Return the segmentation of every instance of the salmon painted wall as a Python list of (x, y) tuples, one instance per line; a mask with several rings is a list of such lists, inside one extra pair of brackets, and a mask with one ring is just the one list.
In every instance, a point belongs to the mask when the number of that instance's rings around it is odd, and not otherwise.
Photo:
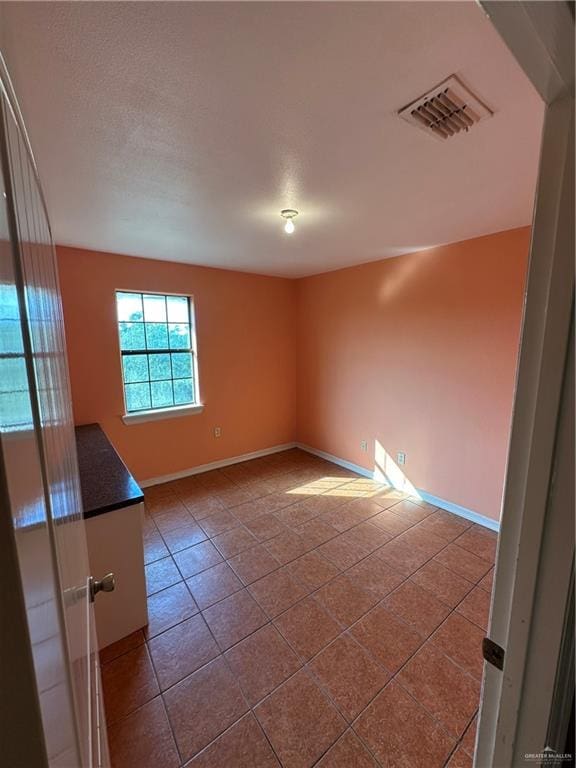
[[(393, 460), (399, 451), (406, 452), (405, 476), (417, 488), (491, 518), (499, 520), (508, 444), (530, 232), (527, 227), (304, 279), (298, 282), (298, 441), (374, 470), (376, 453), (381, 464), (384, 450)], [(368, 441), (368, 453), (361, 451), (360, 442)]]
[[(399, 450), (406, 453), (405, 475), (415, 487), (494, 519), (499, 518), (508, 442), (530, 230), (523, 228), (295, 281), (61, 247), (57, 248), (76, 424), (99, 421), (138, 480), (175, 473), (198, 465), (296, 440), (372, 470), (386, 453), (393, 459)], [(115, 289), (191, 293), (195, 302), (203, 414), (124, 426), (121, 372), (114, 297)], [(213, 438), (213, 427), (222, 427), (222, 438)], [(362, 440), (368, 442), (368, 453), (360, 450)]]
[[(206, 463), (293, 441), (295, 437), (295, 345), (294, 322), (296, 284), (291, 280), (59, 247), (57, 251), (63, 301), (75, 420), (76, 424), (99, 422), (133, 473), (140, 480), (173, 473)], [(194, 296), (201, 396), (205, 406), (203, 413), (179, 418), (125, 426), (121, 418), (124, 408), (115, 303), (115, 289), (190, 294)], [(222, 438), (213, 438), (213, 427), (222, 427)]]

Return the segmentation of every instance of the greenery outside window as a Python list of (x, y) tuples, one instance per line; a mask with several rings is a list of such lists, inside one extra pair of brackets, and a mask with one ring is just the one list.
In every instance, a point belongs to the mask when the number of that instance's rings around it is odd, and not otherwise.
[(190, 297), (186, 296), (117, 291), (116, 300), (126, 414), (163, 409), (177, 408), (198, 403), (198, 390), (193, 309)]

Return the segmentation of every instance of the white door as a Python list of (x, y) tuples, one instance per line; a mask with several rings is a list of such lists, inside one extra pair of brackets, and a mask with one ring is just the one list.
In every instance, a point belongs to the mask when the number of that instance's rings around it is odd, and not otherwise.
[(570, 400), (571, 332), (574, 292), (574, 19), (566, 2), (530, 3), (481, 2), (495, 26), (546, 103), (539, 180), (537, 191), (523, 328), (508, 465), (488, 637), (502, 650), (502, 664), (485, 664), (475, 763), (478, 768), (550, 763), (550, 750), (562, 751), (563, 744), (548, 745), (567, 600), (573, 576), (574, 538), (573, 466), (568, 468), (570, 433), (574, 426)]
[(3, 183), (0, 220), (2, 247), (0, 254), (0, 433), (4, 470), (22, 585), (48, 765), (60, 768), (89, 768), (108, 764), (108, 753), (99, 694), (100, 680), (92, 603), (89, 599), (89, 568), (79, 486), (62, 313), (54, 252), (48, 219), (31, 152), (5, 69), (0, 61), (2, 120), (0, 135)]

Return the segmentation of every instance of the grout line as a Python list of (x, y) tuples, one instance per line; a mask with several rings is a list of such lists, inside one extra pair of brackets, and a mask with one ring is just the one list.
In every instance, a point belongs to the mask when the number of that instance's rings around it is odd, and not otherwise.
[[(180, 624), (196, 615), (201, 614), (205, 622), (207, 623), (203, 615), (206, 610), (217, 604), (222, 602), (228, 598), (242, 591), (242, 589), (246, 589), (250, 597), (257, 603), (259, 607), (270, 621), (266, 623), (271, 623), (275, 626), (274, 622), (281, 616), (287, 612), (300, 603), (309, 598), (313, 598), (317, 602), (317, 598), (314, 597), (319, 591), (336, 579), (343, 575), (346, 575), (347, 572), (367, 559), (372, 555), (377, 553), (380, 547), (367, 555), (363, 558), (347, 568), (343, 571), (341, 571), (327, 581), (316, 589), (309, 592), (304, 596), (291, 605), (284, 611), (277, 615), (272, 618), (268, 617), (268, 616), (256, 599), (252, 594), (248, 588), (248, 587), (257, 582), (252, 582), (247, 585), (242, 584), (242, 587), (229, 595), (218, 600), (202, 609), (199, 608), (192, 594), (188, 585), (184, 579), (184, 583), (196, 605), (198, 608), (198, 612), (192, 616), (187, 617), (177, 622), (173, 625), (163, 630), (149, 639), (153, 639), (159, 636), (172, 629)], [(412, 579), (411, 578), (416, 571), (414, 572), (404, 578), (404, 580), (385, 595), (381, 598), (347, 628), (347, 629), (351, 629), (356, 624), (364, 618), (364, 616), (372, 610), (380, 605), (390, 595), (397, 591), (401, 587), (408, 581)], [(460, 603), (455, 607), (453, 608), (438, 598), (437, 599), (444, 605), (449, 608), (450, 608), (450, 612), (448, 614), (441, 622), (430, 634), (425, 637), (425, 642), (427, 642), (436, 632), (448, 619), (452, 613), (456, 612), (456, 609)], [(390, 610), (398, 620), (399, 620), (409, 628), (414, 631), (421, 636), (423, 636), (421, 632), (417, 630), (401, 616), (399, 616), (393, 609), (386, 608), (386, 610)], [(467, 669), (463, 667), (457, 662), (446, 654), (441, 648), (434, 646), (441, 653), (448, 658), (457, 666), (465, 672), (465, 673), (474, 677)], [(331, 612), (330, 610), (321, 603), (320, 602), (320, 606), (340, 627), (341, 624)], [(280, 566), (262, 577), (263, 578), (285, 567), (291, 562), (293, 562), (300, 558), (295, 558), (294, 560), (290, 561), (286, 564)], [(259, 627), (248, 635), (247, 635), (236, 643), (229, 647), (231, 648), (236, 645), (249, 637), (260, 629), (262, 627)], [(295, 580), (307, 588), (304, 582), (300, 581), (297, 576), (294, 576)], [(430, 559), (423, 564), (418, 570), (429, 562), (432, 558), (433, 560), (434, 554)], [(361, 587), (358, 588), (370, 595), (370, 592)], [(204, 573), (211, 568), (208, 568), (198, 573)], [(312, 550), (309, 550), (309, 552), (315, 552), (317, 548)], [(297, 654), (301, 658), (296, 649), (293, 649)], [(477, 585), (472, 585), (472, 590), (476, 586)], [(323, 554), (318, 553), (322, 558)], [(469, 622), (477, 626), (474, 622)], [(160, 594), (158, 592), (153, 594)], [(182, 583), (181, 581), (176, 583)], [(169, 587), (165, 588), (169, 590)], [(467, 594), (468, 596), (471, 590)], [(217, 644), (218, 648), (220, 646)], [(259, 581), (259, 579), (255, 581)], [(470, 621), (469, 619), (466, 620)]]
[[(346, 574), (346, 572), (357, 565), (358, 565), (367, 559), (372, 555), (377, 554), (377, 552), (389, 543), (390, 542), (385, 542), (385, 544), (380, 547), (367, 554), (359, 560), (346, 568), (342, 570), (337, 566), (335, 567), (339, 568), (339, 573), (337, 574), (319, 587), (317, 589), (307, 593), (307, 595), (297, 601), (292, 605), (280, 614), (272, 619), (274, 620), (284, 613), (285, 613), (293, 607), (304, 600), (308, 597), (310, 597), (313, 595), (325, 586), (326, 586), (334, 580), (340, 576)], [(371, 606), (374, 608), (391, 594), (396, 591), (408, 581), (411, 579), (414, 574), (422, 568), (429, 562), (434, 559), (439, 552), (434, 554), (420, 566), (416, 569), (417, 570), (412, 572), (407, 576), (405, 576), (404, 580), (392, 590), (388, 593), (382, 598), (373, 606)], [(322, 554), (324, 553), (321, 553), (316, 551), (323, 545), (321, 544), (316, 547), (301, 554), (291, 560), (287, 561), (286, 563), (280, 564), (279, 564), (278, 568), (276, 568), (269, 572), (260, 578), (264, 578), (272, 573), (273, 573), (285, 567), (291, 563), (296, 561), (297, 560), (301, 557), (309, 553), (310, 552), (317, 552), (317, 554), (324, 559), (328, 560), (331, 564), (336, 565)], [(203, 609), (198, 608), (199, 612), (203, 613), (208, 608), (212, 607), (212, 605), (215, 605), (230, 597), (240, 591), (242, 590), (240, 589), (241, 590), (236, 590), (236, 592), (232, 593), (221, 599), (215, 602)], [(327, 541), (331, 541), (346, 533), (347, 533), (347, 531), (351, 530), (358, 525), (362, 524), (362, 522), (369, 522), (370, 518), (364, 520), (348, 529), (342, 532), (336, 532), (335, 536), (331, 539)], [(407, 529), (398, 534), (391, 536), (393, 537), (389, 540), (392, 541), (400, 537), (409, 530), (410, 530), (416, 526), (423, 521), (417, 521), (419, 522), (413, 524)], [(447, 604), (439, 598), (436, 599), (438, 599), (445, 605), (452, 610), (450, 612), (448, 615), (434, 631), (434, 632), (446, 621), (450, 614), (450, 613), (454, 612), (455, 608), (453, 608)], [(204, 569), (196, 574), (192, 575), (194, 576), (186, 577), (189, 579), (194, 577), (195, 576), (205, 572), (216, 565), (222, 563), (218, 563)], [(401, 619), (403, 623), (405, 623), (408, 627), (412, 628), (410, 624), (407, 622), (401, 617), (397, 616), (397, 615), (393, 610), (392, 612), (397, 618)], [(242, 588), (247, 589), (250, 585), (261, 579), (257, 579), (253, 582), (248, 583), (250, 584), (244, 584), (242, 581)], [(191, 595), (192, 599), (194, 599), (194, 598), (187, 583), (186, 582), (186, 578), (182, 578), (187, 588)], [(307, 588), (307, 584), (306, 586), (301, 580), (299, 580), (297, 576), (293, 577), (301, 584), (306, 588)], [(478, 584), (472, 584), (474, 583), (470, 582), (472, 585), (471, 589), (467, 594), (474, 588)], [(455, 573), (454, 571), (450, 569), (446, 566), (444, 566), (448, 571), (449, 569), (451, 573)], [(163, 634), (164, 631), (169, 631), (167, 630), (173, 628), (171, 627), (170, 627), (158, 634)], [(393, 568), (395, 567), (390, 565), (385, 561), (384, 561), (387, 566)], [(250, 547), (246, 550), (243, 550), (244, 552), (256, 547)], [(445, 546), (449, 546), (448, 545), (453, 542), (447, 542)], [(253, 600), (254, 599), (255, 599), (250, 592), (249, 593)], [(319, 513), (321, 514), (315, 517), (320, 517), (321, 515), (325, 513)], [(176, 566), (180, 572), (181, 572), (178, 566), (176, 562)], [(154, 594), (156, 594), (165, 590), (161, 590), (158, 592)], [(228, 564), (227, 560), (222, 561)], [(361, 588), (364, 592), (368, 592), (362, 588)], [(328, 611), (329, 614), (334, 618), (330, 612)], [(261, 607), (256, 599), (256, 601), (260, 607), (261, 609)], [(186, 619), (181, 620), (185, 622)], [(177, 622), (177, 624), (181, 623), (182, 622)], [(404, 574), (400, 574), (398, 575), (403, 575), (404, 577)], [(186, 550), (182, 550), (180, 551), (184, 551)], [(440, 550), (440, 552), (442, 551), (444, 550)], [(456, 574), (454, 575), (458, 575), (460, 574)], [(194, 601), (195, 603), (196, 605), (196, 601)], [(168, 589), (169, 587), (165, 588)], [(474, 622), (470, 622), (473, 623), (474, 625)], [(155, 637), (158, 636), (157, 634)], [(324, 608), (324, 606), (321, 607)], [(368, 610), (372, 610), (372, 608), (371, 609)], [(328, 542), (323, 542), (326, 543)], [(254, 545), (257, 546), (259, 545)], [(459, 602), (458, 605), (460, 604)], [(172, 625), (175, 626), (177, 625)], [(442, 649), (437, 649), (440, 650)]]
[[(288, 612), (292, 608), (310, 597), (314, 602), (318, 604), (318, 600), (313, 596), (324, 587), (339, 577), (346, 574), (346, 571), (342, 571), (326, 582), (317, 589), (310, 592), (287, 608), (287, 609), (276, 616), (272, 618), (269, 617), (249, 591), (248, 586), (244, 586), (227, 597), (231, 597), (245, 589), (249, 595), (258, 605), (267, 619), (265, 623), (254, 630), (236, 642), (228, 648), (223, 651), (213, 634), (207, 621), (204, 616), (204, 611), (228, 598), (223, 598), (207, 607), (188, 617), (177, 622), (156, 635), (145, 640), (146, 643), (159, 637), (163, 634), (173, 629), (188, 620), (196, 616), (201, 615), (203, 620), (207, 626), (221, 655), (222, 655), (250, 637), (264, 627), (270, 624), (277, 630), (288, 645), (294, 652), (303, 666), (304, 666), (317, 657), (327, 646), (325, 646), (321, 649), (308, 660), (305, 660), (296, 649), (292, 646), (290, 642), (282, 633), (278, 628), (275, 623), (278, 618)], [(338, 635), (333, 638), (328, 645), (332, 644), (337, 639), (350, 630), (364, 618), (372, 610), (377, 607), (392, 593), (410, 579), (410, 577), (406, 577), (402, 583), (396, 588), (380, 599), (350, 625), (339, 632)], [(397, 672), (397, 673), (391, 673), (392, 679), (418, 651), (425, 644), (447, 619), (455, 609), (452, 609), (448, 615), (430, 634), (424, 637), (424, 643), (418, 647)], [(402, 617), (391, 611), (398, 620), (403, 624), (414, 631), (423, 638), (422, 633), (416, 630)], [(320, 603), (319, 607), (323, 610), (335, 621), (340, 629), (342, 625), (331, 612)], [(369, 649), (365, 648), (369, 655), (381, 666), (383, 666), (381, 662), (373, 655)], [(470, 673), (451, 659), (456, 665), (469, 675), (473, 677)], [(205, 664), (198, 668), (195, 672), (208, 664), (212, 659)], [(436, 649), (446, 656), (446, 654), (439, 648)], [(385, 666), (386, 672), (391, 672)], [(172, 685), (176, 685), (183, 680), (181, 680)], [(348, 570), (354, 567), (354, 565), (347, 569)], [(276, 572), (277, 569), (269, 573)], [(183, 679), (191, 675), (186, 675)], [(165, 690), (169, 690), (172, 686)], [(367, 589), (362, 591), (367, 592)], [(370, 554), (374, 554), (376, 551)]]
[[(352, 725), (365, 710), (384, 689), (393, 678), (393, 674), (377, 659), (351, 634), (346, 630), (335, 638), (306, 663), (306, 667), (313, 678), (347, 723), (347, 728), (351, 728)], [(319, 656), (332, 645), (345, 636), (351, 640), (368, 656), (389, 676), (384, 684), (364, 705), (359, 713), (350, 721), (341, 711), (330, 691), (310, 667), (310, 664)]]
[[(332, 747), (336, 743), (346, 730), (354, 728), (354, 724), (367, 708), (382, 692), (393, 680), (399, 685), (402, 689), (420, 708), (424, 709), (429, 716), (446, 734), (451, 739), (455, 739), (454, 735), (447, 730), (444, 724), (440, 721), (425, 708), (422, 703), (415, 699), (411, 692), (404, 688), (400, 681), (396, 680), (396, 677), (403, 667), (401, 668), (387, 680), (385, 684), (370, 700), (363, 708), (361, 712), (356, 716), (352, 722), (349, 722), (345, 716), (343, 715), (330, 694), (316, 677), (312, 671), (308, 667), (309, 663), (324, 650), (329, 646), (326, 646), (307, 662), (302, 663), (300, 655), (296, 654), (298, 659), (302, 664), (294, 673), (284, 680), (253, 705), (250, 705), (238, 680), (230, 667), (225, 654), (229, 649), (222, 652), (216, 642), (216, 646), (219, 650), (219, 654), (207, 662), (196, 670), (175, 683), (164, 691), (160, 691), (159, 695), (163, 698), (163, 703), (174, 739), (177, 746), (176, 739), (163, 697), (169, 691), (184, 680), (203, 669), (221, 656), (226, 664), (229, 671), (239, 688), (246, 703), (249, 708), (249, 712), (253, 713), (260, 727), (262, 727), (256, 715), (255, 710), (259, 704), (266, 700), (300, 671), (305, 671), (324, 693), (335, 708), (346, 724), (344, 732), (337, 737), (336, 741), (331, 744), (326, 751)], [(218, 735), (201, 750), (202, 751), (208, 747), (212, 743), (221, 736), (248, 713), (244, 713), (241, 717), (232, 724), (224, 731)], [(477, 709), (457, 741), (455, 748), (459, 745), (462, 740), (467, 729), (477, 713)], [(378, 665), (390, 673), (381, 663), (380, 661), (373, 656), (369, 650), (360, 645), (360, 646), (369, 656), (375, 660)], [(141, 705), (134, 710), (123, 717), (122, 720), (132, 714), (153, 699)], [(341, 633), (328, 644), (330, 645), (346, 633), (348, 629)], [(269, 740), (265, 732), (264, 733), (274, 753), (280, 759)], [(406, 663), (419, 651), (422, 646), (420, 646), (414, 653)], [(354, 729), (355, 736), (356, 735), (364, 745), (364, 742)], [(260, 629), (273, 622), (269, 622), (258, 629)], [(281, 635), (286, 642), (291, 647), (287, 640)], [(354, 637), (352, 639), (358, 644), (358, 642)], [(365, 745), (370, 753), (372, 754), (371, 750)]]
[[(227, 664), (224, 654), (221, 649), (214, 636), (210, 627), (201, 612), (198, 614), (200, 616), (212, 638), (215, 647), (219, 653), (196, 670), (170, 686), (164, 691), (160, 692), (168, 721), (181, 759), (180, 761), (182, 766), (193, 759), (198, 753), (195, 754), (185, 760), (183, 760), (181, 751), (177, 741), (175, 732), (173, 728), (171, 719), (169, 715), (169, 711), (164, 697), (166, 693), (181, 683), (189, 677), (207, 666), (221, 657), (227, 668), (241, 692), (241, 694), (245, 700), (245, 698), (238, 682)], [(207, 748), (211, 744), (222, 734), (218, 734), (215, 738), (210, 741), (203, 749)], [(236, 720), (230, 727), (239, 721)], [(150, 654), (150, 655), (152, 659), (152, 654)]]
[(162, 691), (160, 691), (160, 695), (161, 701), (168, 724), (177, 753), (180, 759), (179, 761), (182, 767), (186, 761), (183, 759), (182, 754), (171, 719), (169, 713)]
[[(457, 741), (453, 749), (448, 756), (444, 764), (444, 768), (447, 767), (452, 757), (455, 753), (461, 746), (465, 735), (467, 731), (471, 724), (479, 713), (479, 708), (470, 719), (461, 736)], [(468, 755), (467, 751), (465, 754)], [(470, 759), (473, 761), (473, 758)]]
[(361, 744), (372, 757), (379, 768), (389, 768), (383, 765), (378, 759), (376, 755), (371, 748), (357, 731), (356, 731), (351, 724), (350, 729), (353, 735), (358, 739)]
[(134, 631), (142, 633), (142, 640), (143, 641), (132, 647), (128, 648), (104, 663), (100, 658), (101, 653), (106, 649), (98, 650), (99, 658), (99, 665), (101, 669), (105, 666), (107, 666), (118, 659), (137, 648), (146, 643), (146, 640), (142, 628)]
[[(343, 569), (338, 566), (338, 573), (333, 577), (316, 589), (310, 592), (307, 591), (305, 596), (291, 605), (287, 609), (277, 616), (270, 618), (262, 608), (262, 607), (250, 592), (249, 587), (256, 582), (251, 582), (247, 585), (243, 584), (241, 588), (231, 595), (228, 595), (220, 600), (219, 600), (202, 610), (199, 609), (197, 613), (178, 622), (172, 626), (167, 628), (161, 632), (154, 636), (154, 638), (147, 638), (143, 634), (147, 652), (149, 656), (158, 687), (159, 689), (160, 687), (159, 681), (151, 654), (148, 647), (150, 641), (159, 637), (164, 633), (169, 631), (183, 622), (188, 620), (196, 616), (200, 616), (208, 630), (215, 644), (215, 648), (218, 650), (218, 654), (212, 659), (190, 674), (194, 674), (202, 669), (213, 661), (222, 656), (230, 673), (234, 679), (235, 683), (239, 686), (243, 697), (249, 709), (248, 711), (254, 715), (259, 727), (264, 734), (268, 742), (270, 742), (259, 721), (254, 711), (259, 704), (273, 694), (292, 677), (295, 675), (292, 675), (277, 686), (253, 706), (251, 706), (247, 700), (243, 690), (231, 668), (225, 655), (227, 651), (250, 637), (258, 631), (271, 624), (280, 635), (290, 648), (292, 648), (290, 643), (278, 629), (275, 624), (275, 620), (284, 614), (299, 603), (309, 598), (311, 598), (336, 622), (338, 627), (341, 631), (325, 646), (307, 661), (303, 659), (298, 652), (294, 649), (300, 665), (299, 669), (293, 674), (296, 674), (300, 671), (304, 670), (309, 677), (315, 682), (328, 698), (331, 703), (336, 706), (330, 694), (326, 691), (324, 687), (316, 677), (309, 667), (310, 663), (329, 646), (345, 635), (351, 638), (362, 650), (368, 654), (370, 658), (374, 660), (377, 664), (389, 674), (390, 674), (390, 670), (386, 669), (378, 659), (353, 636), (350, 630), (357, 624), (364, 619), (366, 615), (375, 608), (381, 605), (387, 597), (395, 592), (403, 585), (412, 578), (413, 575), (428, 563), (435, 558), (437, 554), (445, 549), (449, 544), (454, 543), (454, 539), (445, 542), (444, 547), (436, 553), (432, 555), (414, 571), (407, 575), (398, 572), (396, 566), (392, 565), (383, 559), (382, 562), (390, 568), (396, 571), (400, 576), (404, 576), (403, 581), (383, 597), (381, 598), (349, 626), (343, 629), (341, 624), (332, 613), (331, 611), (322, 604), (318, 603), (318, 599), (316, 596), (319, 591), (336, 579), (343, 575), (346, 575), (348, 571), (360, 564), (372, 556), (376, 554), (391, 541), (392, 541), (402, 536), (403, 534), (417, 526), (432, 515), (437, 508), (431, 507), (428, 515), (421, 520), (411, 524), (406, 530), (396, 534), (391, 533), (385, 529), (381, 528), (382, 531), (391, 537), (387, 542), (368, 553), (355, 562)], [(221, 602), (234, 594), (238, 594), (243, 589), (245, 589), (250, 597), (252, 598), (262, 611), (267, 620), (266, 622), (248, 635), (235, 643), (224, 651), (222, 651), (213, 634), (211, 629), (203, 615), (205, 610)], [(318, 550), (325, 544), (336, 539), (349, 531), (366, 522), (370, 522), (373, 517), (385, 511), (389, 511), (393, 512), (393, 507), (405, 500), (398, 499), (390, 507), (382, 507), (376, 514), (364, 519), (360, 520), (353, 525), (343, 531), (338, 531), (334, 528), (334, 536), (329, 539), (325, 542), (322, 542), (311, 549), (309, 549), (295, 557), (285, 563), (279, 563), (279, 566), (260, 578), (265, 578), (271, 574), (276, 572), (281, 569), (286, 567), (290, 564), (309, 553), (314, 552), (323, 559), (334, 565), (337, 565)], [(397, 671), (396, 673), (392, 674), (390, 678), (386, 683), (363, 708), (361, 713), (350, 723), (348, 721), (340, 712), (339, 708), (337, 706), (336, 708), (338, 712), (342, 717), (346, 725), (344, 730), (323, 754), (325, 754), (341, 737), (348, 729), (353, 729), (353, 724), (358, 718), (372, 702), (389, 684), (393, 680), (395, 680), (400, 671), (404, 668), (418, 651), (425, 645), (430, 642), (432, 637), (441, 626), (442, 626), (452, 613), (456, 612), (456, 607), (449, 606), (436, 596), (439, 601), (451, 609), (447, 617), (428, 635), (424, 639), (423, 643), (416, 650)], [(176, 567), (179, 573), (180, 573), (188, 591), (191, 595), (192, 599), (194, 598), (188, 585), (174, 558), (174, 553), (169, 551), (168, 555), (164, 555), (156, 560), (150, 561), (147, 565), (165, 558), (170, 557), (173, 563)], [(249, 547), (237, 554), (248, 551), (256, 546), (261, 545), (268, 551), (264, 544), (283, 534), (278, 534), (275, 536), (262, 541), (258, 540), (253, 546)], [(368, 496), (366, 497), (360, 497), (353, 499), (348, 499), (344, 498), (341, 504), (335, 506), (334, 509), (338, 509), (339, 507), (351, 504), (364, 498), (372, 499), (373, 498)], [(291, 506), (296, 503), (307, 500), (296, 497), (292, 502), (271, 512), (275, 517), (277, 512), (279, 512)], [(430, 714), (427, 709), (411, 695), (409, 691), (406, 691), (411, 698), (431, 716), (434, 721), (439, 724), (446, 733), (448, 733), (445, 728), (435, 717)], [(171, 686), (165, 691), (161, 691), (160, 694), (166, 714), (168, 713), (164, 702), (164, 695), (176, 685), (177, 685), (191, 675), (187, 675), (184, 678)], [(466, 674), (477, 682), (477, 679), (453, 660), (445, 654), (444, 654), (440, 648), (435, 649), (440, 652), (454, 663), (460, 669)], [(475, 712), (459, 739), (458, 739), (453, 751), (456, 749), (462, 740), (467, 729), (478, 712)], [(272, 491), (260, 497), (256, 497), (253, 501), (257, 501), (260, 499), (264, 499), (268, 496), (277, 494), (278, 493), (287, 493), (286, 489), (279, 491)], [(346, 484), (354, 480), (354, 475), (349, 475), (351, 476), (343, 477), (341, 482), (336, 487)], [(323, 517), (332, 510), (327, 510), (326, 512), (322, 512), (305, 522), (310, 522)], [(157, 526), (154, 520), (154, 515), (148, 515), (149, 519), (154, 523), (154, 530), (158, 533), (164, 542), (164, 539)], [(295, 582), (300, 584), (307, 590), (310, 588), (302, 581), (290, 573), (291, 578), (295, 579)], [(300, 536), (294, 531), (293, 527), (286, 525), (280, 521), (286, 528), (286, 530), (297, 536)], [(202, 751), (207, 748), (216, 739), (220, 738), (228, 729), (227, 728), (200, 751)], [(168, 716), (170, 728), (179, 753), (180, 753), (170, 719)], [(478, 582), (468, 582), (471, 584), (471, 588), (466, 594), (463, 599), (478, 585)], [(393, 610), (392, 612), (400, 621), (413, 629), (415, 629), (401, 617), (396, 615)], [(299, 470), (292, 468), (281, 474), (296, 474)], [(359, 587), (364, 592), (372, 597), (375, 595), (369, 590)], [(245, 522), (237, 518), (239, 522), (239, 528), (246, 528)], [(207, 492), (213, 495), (218, 495), (217, 490), (213, 489), (211, 491), (209, 488)], [(453, 569), (441, 563), (441, 565), (452, 573), (456, 573)], [(231, 558), (224, 558), (222, 562), (224, 562), (230, 566), (228, 561), (237, 555), (232, 555)], [(179, 497), (175, 494), (175, 498), (187, 509), (188, 509)], [(224, 510), (230, 512), (234, 517), (233, 508), (227, 508)], [(216, 534), (216, 536), (207, 538), (206, 541), (210, 541), (212, 544), (212, 539), (221, 534)], [(127, 717), (142, 707), (139, 707), (129, 713), (124, 717)], [(152, 594), (157, 594), (171, 587), (165, 587), (165, 588)], [(364, 744), (363, 740), (353, 731), (362, 744)], [(189, 509), (188, 511), (194, 521), (198, 524)], [(255, 461), (263, 462), (265, 456), (261, 459), (256, 459)], [(317, 495), (328, 495), (328, 492), (324, 492)], [(197, 573), (202, 573), (210, 569), (207, 568)], [(237, 719), (229, 728), (233, 727), (238, 721)], [(468, 581), (470, 581), (459, 574), (455, 574)], [(420, 588), (424, 589), (432, 594), (433, 594), (430, 590), (426, 590), (425, 586)], [(133, 649), (131, 648), (124, 652), (121, 656)], [(239, 489), (243, 487), (239, 484), (235, 483)], [(271, 744), (270, 745), (275, 755), (276, 753)], [(307, 467), (301, 467), (300, 470), (305, 470)], [(246, 502), (242, 502), (242, 504), (249, 504), (250, 501)], [(239, 720), (246, 716), (245, 712)], [(372, 755), (371, 750), (365, 745), (368, 750)], [(216, 472), (220, 472), (222, 470), (213, 470)], [(189, 579), (198, 574), (194, 574), (193, 576), (188, 577)], [(398, 681), (396, 681), (398, 685), (402, 684)], [(312, 483), (315, 481), (311, 480), (308, 482)], [(153, 700), (151, 698), (146, 704)], [(447, 734), (452, 738), (454, 737), (450, 734)], [(237, 530), (235, 528), (228, 530)], [(187, 548), (179, 551), (185, 551)], [(258, 579), (254, 581), (259, 581), (262, 579)], [(422, 636), (421, 632), (417, 633)], [(255, 519), (262, 515), (258, 515)], [(483, 575), (480, 580), (485, 577)], [(405, 690), (403, 686), (401, 686), (403, 690)], [(322, 759), (322, 755), (318, 760)], [(232, 480), (233, 484), (236, 481)], [(219, 514), (217, 512), (212, 514)], [(469, 551), (464, 549), (467, 553)], [(448, 760), (451, 759), (449, 755)], [(265, 512), (261, 514), (267, 514)], [(226, 534), (226, 531), (222, 532)], [(415, 548), (418, 549), (417, 545)], [(461, 600), (458, 605), (462, 602)]]
[[(421, 707), (452, 739), (462, 737), (456, 737), (451, 733), (448, 730), (444, 723), (437, 718), (433, 713), (429, 711), (425, 705), (421, 702), (402, 684), (401, 680), (397, 679), (399, 675), (412, 660), (416, 654), (430, 642), (430, 637), (427, 637), (424, 642), (406, 661), (397, 671), (392, 678)], [(480, 681), (464, 669), (458, 665), (440, 649), (435, 646), (433, 647), (462, 671), (466, 676), (471, 678), (475, 683), (479, 683)]]
[[(263, 734), (273, 753), (277, 758), (281, 766), (282, 764), (280, 758), (262, 725), (259, 720), (255, 712), (255, 708), (261, 702), (256, 702), (256, 705), (251, 705), (243, 688), (232, 668), (226, 656), (226, 652), (222, 652), (222, 656), (229, 672), (238, 687), (245, 702), (248, 708), (248, 714), (251, 714), (256, 722), (258, 727)], [(274, 690), (276, 690), (281, 686), (277, 686)], [(267, 626), (269, 622), (262, 626)], [(262, 629), (263, 627), (258, 628)]]

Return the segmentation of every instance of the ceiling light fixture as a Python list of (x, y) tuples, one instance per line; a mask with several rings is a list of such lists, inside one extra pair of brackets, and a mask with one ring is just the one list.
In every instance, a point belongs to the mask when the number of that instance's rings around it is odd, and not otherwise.
[(295, 230), (293, 219), (298, 215), (298, 211), (293, 209), (284, 209), (280, 212), (282, 217), (286, 220), (284, 227), (285, 234), (292, 234)]

